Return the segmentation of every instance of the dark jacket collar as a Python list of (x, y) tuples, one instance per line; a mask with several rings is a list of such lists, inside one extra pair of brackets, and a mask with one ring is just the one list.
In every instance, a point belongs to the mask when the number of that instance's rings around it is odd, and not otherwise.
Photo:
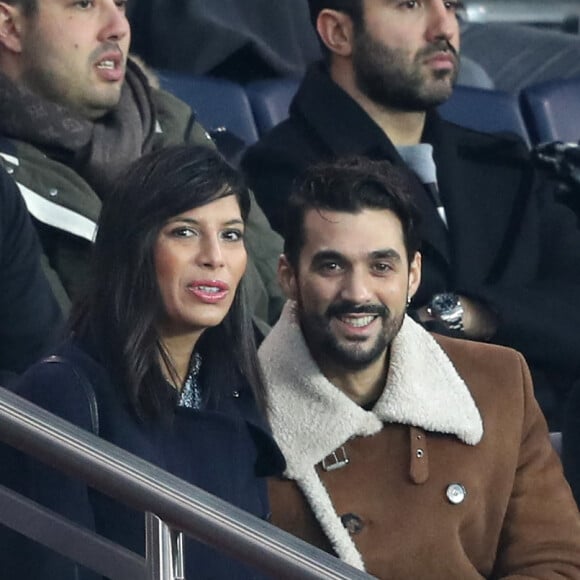
[(380, 159), (386, 158), (399, 164), (403, 162), (392, 143), (359, 105), (340, 87), (331, 78), (324, 63), (315, 63), (310, 67), (300, 88), (291, 105), (290, 113), (304, 116), (331, 148), (335, 156), (360, 155)]

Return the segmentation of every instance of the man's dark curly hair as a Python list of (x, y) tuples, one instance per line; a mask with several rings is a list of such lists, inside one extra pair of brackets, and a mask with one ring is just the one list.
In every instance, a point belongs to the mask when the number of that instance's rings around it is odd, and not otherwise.
[(367, 209), (390, 210), (397, 216), (401, 223), (408, 261), (411, 262), (420, 244), (420, 237), (418, 229), (419, 213), (412, 202), (409, 189), (410, 177), (404, 169), (395, 166), (387, 161), (374, 161), (360, 157), (350, 157), (342, 160), (317, 164), (308, 169), (297, 183), (289, 198), (286, 214), (284, 254), (293, 268), (297, 268), (301, 250), (305, 242), (304, 221), (305, 215), (309, 210), (346, 212), (355, 214)]

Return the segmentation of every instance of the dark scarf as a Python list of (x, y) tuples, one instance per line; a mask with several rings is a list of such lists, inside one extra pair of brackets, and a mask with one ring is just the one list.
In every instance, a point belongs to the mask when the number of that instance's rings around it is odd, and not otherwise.
[(128, 60), (125, 80), (118, 105), (103, 117), (95, 121), (88, 120), (68, 108), (44, 99), (24, 88), (16, 86), (5, 76), (0, 74), (0, 131), (4, 136), (28, 143), (39, 149), (48, 156), (73, 168), (90, 184), (101, 198), (106, 197), (115, 178), (125, 170), (128, 165), (150, 149), (155, 127), (155, 115), (149, 83), (142, 70), (132, 61)]

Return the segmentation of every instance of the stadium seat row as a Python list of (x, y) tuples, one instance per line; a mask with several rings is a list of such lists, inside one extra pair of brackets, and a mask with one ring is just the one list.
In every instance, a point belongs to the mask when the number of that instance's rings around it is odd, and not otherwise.
[[(467, 127), (485, 132), (508, 131), (518, 133), (530, 147), (539, 143), (553, 141), (577, 142), (580, 138), (580, 78), (544, 82), (528, 87), (518, 95), (501, 91), (457, 85), (450, 100), (440, 107), (440, 112), (446, 119)], [(225, 128), (249, 145), (253, 143), (272, 127), (287, 117), (290, 103), (298, 87), (300, 80), (296, 78), (279, 78), (253, 82), (243, 86), (229, 80), (164, 71), (159, 73), (161, 86), (189, 104), (196, 112), (200, 120), (208, 130), (216, 131)]]

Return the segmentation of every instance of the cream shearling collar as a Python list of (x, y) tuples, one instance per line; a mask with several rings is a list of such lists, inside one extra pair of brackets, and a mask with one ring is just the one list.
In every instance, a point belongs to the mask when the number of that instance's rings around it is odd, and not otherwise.
[(383, 423), (397, 423), (415, 426), (428, 431), (454, 435), (468, 445), (478, 444), (483, 435), (482, 419), (468, 388), (445, 353), (429, 333), (407, 316), (391, 347), (390, 366), (384, 391), (371, 412), (362, 409), (323, 376), (309, 352), (296, 317), (296, 302), (287, 301), (280, 319), (259, 348), (259, 357), (264, 371), (270, 399), (269, 416), (274, 436), (288, 462), (285, 476), (295, 480), (304, 493), (322, 527), (340, 558), (360, 569), (365, 569), (361, 557), (333, 508), (331, 500), (313, 467), (352, 437), (369, 436), (381, 431)]
[(271, 411), (270, 416), (273, 432), (287, 460), (287, 475), (293, 478), (298, 477), (352, 437), (373, 435), (382, 429), (382, 423), (398, 423), (416, 426), (428, 431), (455, 435), (464, 442), (473, 446), (482, 439), (483, 429), (481, 417), (470, 392), (447, 356), (428, 332), (407, 316), (392, 345), (389, 370), (385, 389), (372, 411), (365, 411), (325, 378), (310, 355), (295, 315), (295, 302), (288, 301), (279, 320), (262, 344), (259, 353), (269, 391)]

